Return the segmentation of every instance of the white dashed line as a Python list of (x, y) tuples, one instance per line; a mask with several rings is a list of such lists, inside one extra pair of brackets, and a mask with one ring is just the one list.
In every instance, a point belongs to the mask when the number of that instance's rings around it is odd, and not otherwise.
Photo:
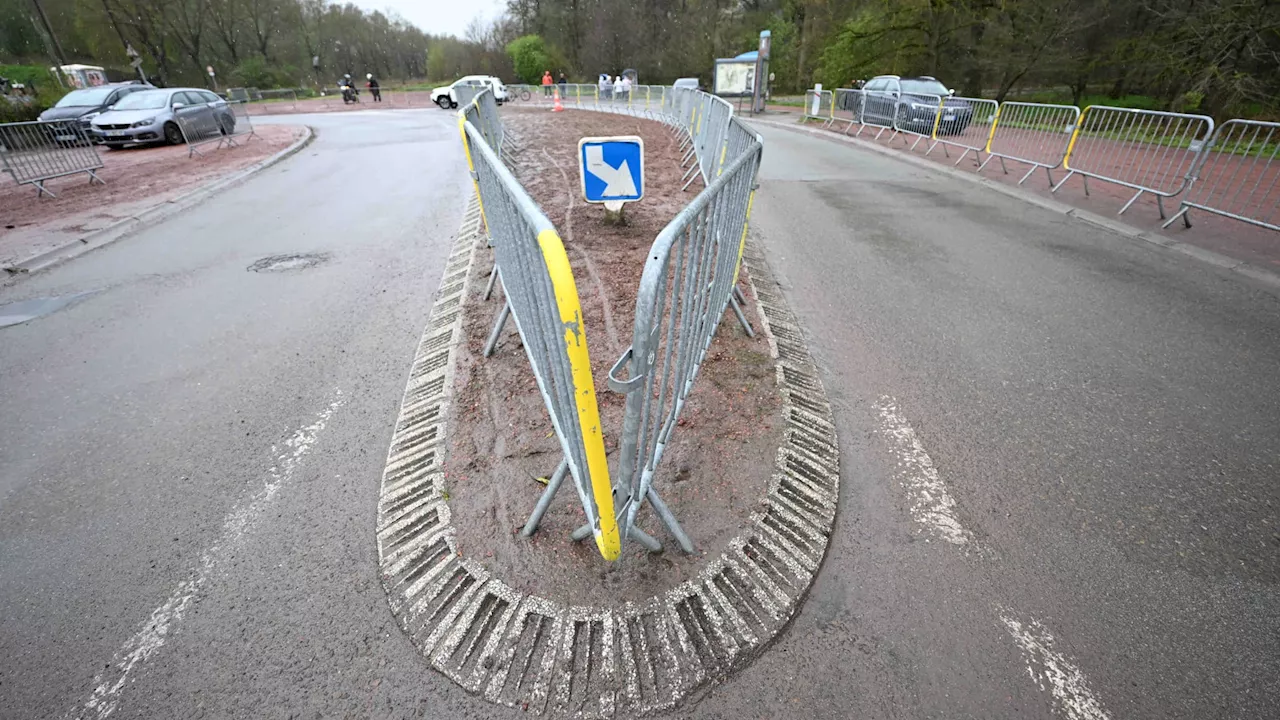
[(908, 495), (911, 518), (933, 531), (939, 538), (955, 545), (965, 545), (973, 540), (970, 535), (961, 525), (956, 515), (956, 503), (949, 493), (937, 470), (914, 430), (902, 415), (895, 400), (888, 396), (882, 396), (876, 406), (881, 419), (881, 430), (888, 440), (897, 462), (896, 473)]
[(1014, 617), (1012, 613), (1005, 611), (1001, 613), (1001, 621), (1022, 650), (1030, 676), (1040, 689), (1052, 693), (1056, 709), (1064, 714), (1068, 720), (1109, 720), (1098, 699), (1089, 688), (1082, 672), (1071, 660), (1054, 649), (1055, 639), (1043, 624), (1034, 619), (1025, 624)]
[(104, 720), (115, 710), (130, 673), (134, 668), (160, 650), (215, 567), (228, 555), (228, 551), (248, 532), (284, 483), (290, 480), (301, 460), (308, 454), (333, 413), (346, 402), (340, 391), (336, 391), (334, 400), (319, 414), (314, 422), (297, 430), (285, 441), (283, 453), (273, 446), (272, 453), (278, 453), (259, 490), (248, 501), (226, 516), (218, 540), (205, 550), (196, 566), (191, 569), (187, 579), (179, 584), (164, 603), (155, 609), (139, 631), (121, 646), (108, 667), (94, 678), (94, 691), (83, 707), (71, 713), (78, 719)]

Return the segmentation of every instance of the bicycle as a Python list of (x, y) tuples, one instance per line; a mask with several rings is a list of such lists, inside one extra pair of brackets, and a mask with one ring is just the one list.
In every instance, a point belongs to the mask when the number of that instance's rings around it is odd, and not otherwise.
[(518, 96), (521, 101), (529, 101), (532, 96), (530, 91), (526, 88), (519, 91)]

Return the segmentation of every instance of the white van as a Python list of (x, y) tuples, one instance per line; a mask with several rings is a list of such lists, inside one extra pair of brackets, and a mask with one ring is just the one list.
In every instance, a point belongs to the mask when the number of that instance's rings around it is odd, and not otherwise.
[(448, 86), (437, 88), (431, 92), (431, 100), (442, 109), (456, 109), (458, 105), (457, 87), (471, 85), (488, 86), (492, 89), (496, 102), (500, 105), (508, 100), (508, 92), (506, 87), (499, 78), (493, 76), (479, 75), (464, 76)]

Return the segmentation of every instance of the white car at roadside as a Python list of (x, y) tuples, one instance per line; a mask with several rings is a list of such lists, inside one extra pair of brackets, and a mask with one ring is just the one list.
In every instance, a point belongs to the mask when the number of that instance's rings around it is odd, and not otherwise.
[(491, 88), (497, 103), (502, 104), (508, 100), (509, 95), (506, 87), (499, 78), (493, 76), (479, 75), (461, 77), (451, 85), (434, 89), (431, 94), (431, 100), (442, 109), (456, 109), (458, 105), (457, 87), (465, 86), (487, 86)]

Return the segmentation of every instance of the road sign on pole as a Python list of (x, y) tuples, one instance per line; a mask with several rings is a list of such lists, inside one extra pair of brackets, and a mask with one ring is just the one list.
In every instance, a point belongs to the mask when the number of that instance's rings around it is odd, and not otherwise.
[(609, 212), (618, 212), (624, 203), (642, 200), (644, 193), (644, 155), (643, 140), (637, 136), (622, 136), (618, 137), (592, 137), (582, 138), (579, 143), (580, 174), (584, 199), (589, 203), (603, 204)]

